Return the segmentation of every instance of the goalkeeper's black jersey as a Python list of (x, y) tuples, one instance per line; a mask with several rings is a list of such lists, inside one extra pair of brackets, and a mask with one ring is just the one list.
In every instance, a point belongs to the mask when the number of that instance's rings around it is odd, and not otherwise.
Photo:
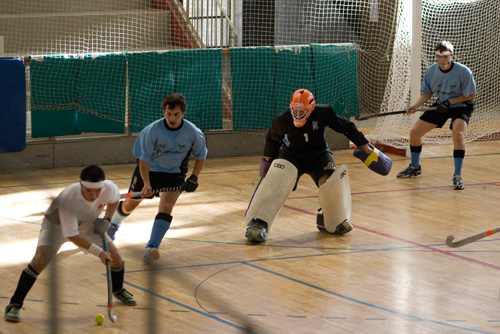
[(330, 150), (325, 139), (325, 128), (328, 127), (339, 133), (343, 134), (357, 146), (363, 145), (369, 143), (362, 133), (356, 128), (355, 124), (347, 119), (338, 116), (330, 105), (322, 104), (317, 104), (315, 108), (303, 126), (299, 128), (295, 127), (293, 122), (293, 118), (289, 109), (280, 114), (273, 119), (272, 124), (266, 135), (266, 141), (263, 155), (267, 157), (277, 157), (280, 148), (283, 144), (287, 147), (305, 153), (321, 150)]

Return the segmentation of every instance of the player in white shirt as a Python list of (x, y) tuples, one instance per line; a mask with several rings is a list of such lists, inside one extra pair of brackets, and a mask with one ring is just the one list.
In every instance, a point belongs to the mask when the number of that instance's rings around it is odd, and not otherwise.
[[(91, 253), (99, 258), (104, 265), (108, 259), (110, 261), (113, 292), (115, 297), (127, 305), (136, 305), (136, 299), (123, 287), (124, 275), (124, 262), (120, 254), (106, 232), (109, 226), (110, 218), (118, 206), (119, 198), (119, 189), (112, 181), (106, 180), (104, 172), (100, 167), (92, 165), (81, 170), (79, 182), (72, 184), (63, 190), (53, 201), (44, 216), (35, 254), (29, 265), (23, 270), (16, 289), (5, 311), (5, 320), (13, 322), (19, 322), (21, 318), (19, 312), (28, 293), (41, 273), (47, 266), (59, 250), (63, 243), (70, 241), (87, 253)], [(102, 248), (103, 232), (107, 242), (108, 254)], [(104, 219), (99, 217), (104, 210)]]

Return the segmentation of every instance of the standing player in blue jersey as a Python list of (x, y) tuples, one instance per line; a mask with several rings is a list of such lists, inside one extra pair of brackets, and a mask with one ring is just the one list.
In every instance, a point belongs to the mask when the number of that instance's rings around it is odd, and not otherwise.
[(435, 48), (436, 62), (427, 69), (421, 87), (421, 96), (415, 103), (407, 108), (407, 114), (411, 114), (435, 94), (437, 99), (433, 106), (437, 107), (436, 111), (425, 111), (414, 125), (410, 132), (410, 140), (411, 162), (409, 166), (398, 174), (397, 178), (406, 178), (418, 176), (423, 172), (419, 162), (422, 148), (422, 139), (425, 134), (435, 128), (441, 128), (450, 117), (451, 123), (450, 127), (452, 131), (454, 164), (453, 186), (456, 191), (464, 189), (461, 173), (465, 152), (465, 135), (471, 115), (474, 109), (474, 101), (477, 91), (473, 75), (470, 69), (464, 65), (453, 61), (453, 45), (446, 41), (440, 41)]
[[(133, 174), (129, 191), (142, 191), (142, 197), (128, 198), (120, 203), (111, 221), (111, 226), (108, 233), (113, 240), (115, 234), (124, 221), (141, 202), (145, 198), (160, 197), (159, 209), (154, 221), (150, 239), (146, 246), (144, 262), (153, 261), (159, 258), (159, 247), (163, 238), (170, 226), (172, 219), (171, 213), (181, 191), (194, 192), (198, 186), (198, 177), (205, 164), (207, 154), (207, 150), (204, 133), (192, 123), (184, 119), (187, 106), (185, 97), (181, 94), (168, 95), (162, 104), (163, 113), (165, 117), (150, 124), (142, 130), (135, 142), (133, 153), (138, 158), (138, 165)], [(188, 162), (192, 153), (195, 159), (193, 172), (185, 182), (185, 178), (188, 171)], [(153, 190), (164, 188), (177, 188), (181, 190), (167, 191), (158, 194), (153, 194)]]

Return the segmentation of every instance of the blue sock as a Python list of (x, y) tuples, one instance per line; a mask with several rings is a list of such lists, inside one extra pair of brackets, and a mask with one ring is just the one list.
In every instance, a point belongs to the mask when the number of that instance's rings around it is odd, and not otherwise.
[(411, 152), (411, 166), (415, 167), (413, 168), (418, 168), (419, 166), (419, 162), (420, 152)]
[(459, 175), (461, 175), (461, 172), (463, 164), (464, 158), (454, 158), (454, 163), (455, 169), (454, 174)]
[(454, 174), (459, 175), (461, 175), (461, 172), (465, 155), (465, 150), (454, 150), (453, 153), (455, 170)]
[(163, 213), (159, 213), (155, 218), (149, 242), (148, 242), (146, 247), (150, 247), (159, 248), (163, 238), (168, 230), (169, 229), (172, 218), (170, 214)]

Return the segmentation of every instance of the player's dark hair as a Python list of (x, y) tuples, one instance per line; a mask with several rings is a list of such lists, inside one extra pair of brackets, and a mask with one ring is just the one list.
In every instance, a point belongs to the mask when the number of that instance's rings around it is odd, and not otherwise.
[(82, 170), (80, 174), (80, 180), (85, 181), (93, 182), (97, 182), (105, 180), (105, 174), (102, 168), (99, 167), (94, 165), (89, 165)]
[(438, 52), (443, 53), (444, 51), (448, 51), (452, 54), (454, 54), (453, 46), (450, 42), (446, 41), (442, 41), (438, 42), (435, 48), (435, 51), (440, 51)]
[(174, 109), (179, 105), (181, 110), (184, 114), (186, 112), (187, 106), (186, 100), (183, 94), (178, 93), (174, 93), (166, 97), (162, 104), (162, 108), (164, 111), (168, 105), (169, 110), (170, 109)]

